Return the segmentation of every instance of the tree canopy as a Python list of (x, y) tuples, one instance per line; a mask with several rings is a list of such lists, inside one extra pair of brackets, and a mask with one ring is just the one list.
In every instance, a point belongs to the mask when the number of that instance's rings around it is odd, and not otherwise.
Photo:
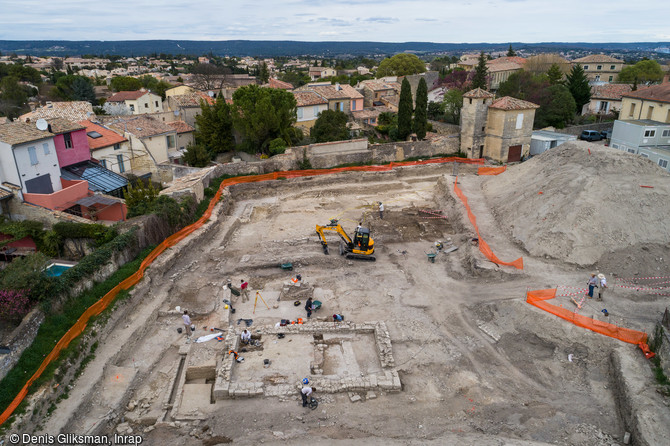
[(56, 82), (53, 92), (55, 96), (68, 101), (87, 101), (92, 103), (96, 103), (95, 93), (91, 80), (87, 77), (75, 75), (66, 75), (64, 76), (60, 76)]
[(414, 54), (402, 53), (389, 58), (382, 60), (377, 70), (376, 75), (377, 78), (388, 76), (402, 76), (422, 73), (426, 71), (426, 64)]
[(471, 89), (480, 88), (486, 91), (488, 86), (487, 78), (488, 74), (488, 70), (486, 65), (487, 59), (483, 51), (482, 50), (479, 57), (477, 66), (475, 67), (475, 71), (474, 76), (472, 79)]
[(560, 68), (558, 64), (555, 63), (551, 65), (551, 66), (547, 72), (547, 75), (549, 79), (549, 84), (554, 85), (561, 83), (564, 75)]
[(292, 93), (280, 89), (264, 88), (253, 85), (249, 85), (239, 88), (233, 95), (233, 108), (232, 113), (234, 128), (241, 133), (246, 149), (268, 154), (270, 141), (276, 138), (280, 137), (290, 146), (302, 139), (300, 131), (291, 126), (297, 121), (297, 107), (295, 98)]
[(225, 102), (223, 98), (219, 97), (213, 105), (207, 104), (201, 100), (201, 113), (195, 117), (196, 123), (195, 140), (196, 144), (191, 150), (189, 165), (203, 164), (202, 157), (203, 149), (209, 156), (208, 160), (213, 158), (216, 154), (234, 150), (235, 145), (233, 135), (233, 122), (231, 110), (231, 106)]
[(428, 126), (427, 117), (427, 102), (428, 104), (427, 85), (425, 79), (422, 77), (419, 82), (416, 93), (414, 124), (414, 130), (419, 140), (423, 140), (425, 138)]
[(125, 76), (118, 76), (112, 78), (110, 85), (114, 91), (118, 92), (121, 91), (134, 91), (142, 89), (142, 82), (138, 79), (133, 77)]
[(581, 112), (583, 106), (589, 102), (591, 97), (591, 90), (588, 79), (586, 76), (584, 71), (580, 64), (576, 64), (566, 76), (566, 80), (565, 84), (574, 98), (577, 108), (577, 112)]
[(413, 109), (411, 87), (407, 78), (404, 78), (401, 85), (401, 91), (399, 99), (398, 114), (398, 140), (406, 140), (410, 134), (412, 129), (412, 119)]
[(314, 125), (310, 130), (310, 137), (317, 143), (350, 139), (349, 131), (346, 125), (348, 119), (346, 114), (340, 111), (326, 110), (319, 114), (319, 116)]
[(616, 79), (620, 82), (633, 83), (643, 83), (658, 82), (663, 79), (664, 74), (662, 68), (658, 62), (654, 60), (643, 60), (638, 62), (634, 65), (623, 68)]
[(516, 56), (516, 52), (514, 51), (512, 46), (511, 43), (510, 43), (508, 51), (506, 55), (508, 57), (512, 57)]

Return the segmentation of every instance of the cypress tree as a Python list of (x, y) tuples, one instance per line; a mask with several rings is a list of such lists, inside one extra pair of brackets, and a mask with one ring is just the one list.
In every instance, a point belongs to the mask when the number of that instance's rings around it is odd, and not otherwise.
[(507, 57), (512, 57), (516, 56), (516, 54), (512, 47), (511, 43), (510, 42), (509, 48), (507, 53)]
[(428, 104), (427, 85), (425, 79), (422, 77), (419, 82), (416, 93), (415, 113), (414, 120), (414, 130), (419, 140), (423, 140), (425, 138), (427, 130), (427, 102)]
[(487, 80), (488, 70), (486, 65), (487, 59), (483, 51), (482, 51), (479, 58), (478, 63), (475, 69), (475, 74), (473, 78), (471, 87), (472, 89), (479, 88), (486, 90), (487, 88)]
[(571, 92), (577, 106), (578, 113), (581, 113), (583, 106), (589, 102), (591, 97), (591, 91), (588, 79), (586, 76), (584, 71), (580, 64), (576, 64), (566, 76), (566, 80), (565, 84)]
[(412, 100), (411, 87), (407, 78), (405, 77), (402, 82), (398, 110), (398, 140), (406, 140), (411, 132), (412, 126), (412, 115), (413, 111)]

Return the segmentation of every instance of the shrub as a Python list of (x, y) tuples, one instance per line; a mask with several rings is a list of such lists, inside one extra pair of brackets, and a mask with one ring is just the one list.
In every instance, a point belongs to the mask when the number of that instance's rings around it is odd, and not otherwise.
[(31, 305), (28, 295), (31, 290), (0, 290), (0, 320), (3, 320), (11, 322), (18, 322), (29, 312)]
[(270, 142), (269, 149), (271, 155), (283, 154), (285, 151), (287, 146), (285, 141), (281, 138), (275, 138)]

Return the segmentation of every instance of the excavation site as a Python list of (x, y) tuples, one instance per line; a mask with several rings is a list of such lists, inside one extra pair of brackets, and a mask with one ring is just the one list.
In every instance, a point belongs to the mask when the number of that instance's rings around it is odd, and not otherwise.
[[(495, 175), (478, 175), (478, 166), (452, 163), (397, 167), (383, 172), (346, 172), (254, 182), (226, 187), (207, 224), (159, 256), (127, 298), (117, 304), (109, 319), (95, 324), (103, 335), (96, 354), (49, 417), (32, 426), (34, 433), (72, 432), (105, 435), (140, 435), (143, 445), (291, 444), (450, 445), (569, 445), (590, 446), (670, 444), (670, 399), (657, 389), (651, 365), (636, 342), (651, 333), (668, 305), (670, 265), (670, 177), (649, 160), (588, 143), (569, 142)], [(587, 296), (590, 274), (606, 276), (607, 288), (602, 298)], [(304, 407), (300, 390), (309, 385), (318, 407)], [(182, 319), (186, 310), (194, 330), (192, 334)]]

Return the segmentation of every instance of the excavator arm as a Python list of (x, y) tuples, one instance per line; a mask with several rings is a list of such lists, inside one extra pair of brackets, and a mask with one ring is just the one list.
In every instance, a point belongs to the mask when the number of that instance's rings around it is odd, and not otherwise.
[(329, 224), (324, 226), (316, 225), (316, 231), (320, 238), (324, 254), (329, 254), (327, 241), (325, 236), (324, 231), (335, 231), (348, 246), (353, 246), (353, 241), (344, 230), (337, 222), (337, 220), (332, 220)]

